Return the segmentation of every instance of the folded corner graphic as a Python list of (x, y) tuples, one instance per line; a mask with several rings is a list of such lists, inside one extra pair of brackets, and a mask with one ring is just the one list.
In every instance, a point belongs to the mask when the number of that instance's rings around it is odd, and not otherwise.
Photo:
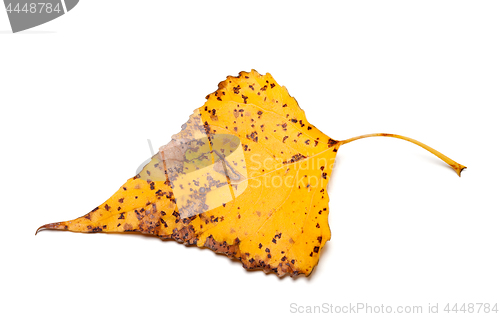
[(61, 16), (68, 12), (76, 6), (79, 0), (44, 0), (40, 1), (36, 0), (4, 0), (5, 7), (8, 15), (12, 30), (14, 33), (26, 30), (38, 26)]

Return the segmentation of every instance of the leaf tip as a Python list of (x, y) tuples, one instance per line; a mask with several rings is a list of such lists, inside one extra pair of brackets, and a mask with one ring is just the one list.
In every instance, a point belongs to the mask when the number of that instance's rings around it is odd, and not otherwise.
[(56, 223), (52, 223), (41, 226), (36, 230), (35, 234), (36, 236), (39, 231), (48, 230), (64, 230), (68, 228), (64, 226), (63, 227), (62, 223), (58, 222)]

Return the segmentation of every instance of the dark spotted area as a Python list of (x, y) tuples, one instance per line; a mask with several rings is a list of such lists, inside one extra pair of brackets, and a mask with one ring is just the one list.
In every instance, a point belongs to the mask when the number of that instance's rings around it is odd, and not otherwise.
[(172, 234), (169, 238), (173, 239), (180, 243), (186, 244), (187, 245), (191, 245), (196, 244), (198, 240), (195, 234), (194, 229), (192, 226), (187, 226), (180, 229), (175, 228)]
[(294, 259), (290, 260), (285, 256), (281, 258), (281, 262), (277, 265), (271, 265), (270, 261), (271, 255), (269, 249), (266, 249), (267, 255), (264, 259), (260, 259), (257, 257), (253, 257), (248, 253), (244, 253), (242, 254), (239, 248), (239, 239), (236, 239), (231, 245), (226, 242), (217, 242), (211, 234), (206, 240), (204, 246), (219, 254), (223, 254), (232, 259), (240, 260), (242, 263), (244, 268), (250, 270), (256, 270), (260, 269), (267, 273), (272, 272), (278, 274), (278, 276), (282, 277), (286, 275), (293, 276), (298, 276), (302, 272), (294, 265), (295, 261)]
[(301, 160), (306, 158), (308, 157), (303, 155), (299, 153), (294, 155), (293, 155), (291, 159), (287, 161), (284, 161), (283, 164), (290, 164)]
[[(262, 270), (266, 273), (274, 273), (281, 277), (288, 275), (293, 277), (302, 274), (295, 264), (296, 260), (290, 260), (285, 256), (281, 257), (280, 263), (271, 265), (270, 261), (268, 257), (261, 259), (257, 257), (250, 257), (246, 254), (238, 258), (242, 263), (244, 268), (250, 270)], [(270, 254), (267, 255), (270, 256)]]
[[(198, 237), (200, 233), (196, 231), (191, 222), (200, 219), (204, 223), (208, 223), (216, 224), (224, 220), (223, 217), (206, 216), (201, 214), (186, 218), (182, 218), (177, 211), (173, 211), (170, 215), (162, 210), (158, 210), (155, 203), (151, 203), (147, 208), (134, 209), (133, 216), (139, 220), (139, 226), (135, 228), (124, 219), (124, 213), (120, 214), (119, 219), (123, 219), (124, 223), (117, 224), (123, 228), (125, 232), (139, 232), (145, 234), (154, 235), (166, 240), (174, 240), (185, 245), (198, 245)], [(261, 242), (259, 246), (265, 252), (266, 256), (262, 258), (258, 256), (248, 253), (243, 253), (240, 249), (240, 242), (238, 237), (231, 242), (215, 240), (211, 234), (204, 242), (203, 246), (217, 253), (223, 254), (232, 259), (238, 260), (242, 262), (244, 268), (251, 270), (256, 270), (260, 269), (267, 273), (273, 272), (281, 277), (286, 275), (295, 276), (305, 273), (296, 268), (296, 260), (283, 255), (278, 258), (280, 261), (276, 264), (272, 263), (272, 252), (269, 247), (264, 247)], [(162, 230), (172, 224), (172, 220), (165, 220), (171, 216), (175, 217), (174, 224), (176, 226), (173, 230), (172, 234), (162, 234)], [(88, 232), (99, 232), (103, 231), (104, 227), (96, 227), (88, 226)], [(274, 235), (272, 240), (275, 241), (281, 239), (281, 232)]]
[(331, 147), (337, 144), (339, 142), (330, 138), (328, 141), (328, 147)]
[(252, 132), (252, 133), (248, 135), (247, 133), (246, 137), (251, 140), (252, 140), (252, 141), (257, 143), (258, 141), (258, 133), (255, 131)]
[(235, 86), (237, 87), (233, 87), (233, 90), (234, 94), (239, 94), (240, 89), (241, 89), (240, 85)]
[(231, 258), (236, 258), (239, 253), (238, 241), (236, 241), (232, 244), (229, 244), (225, 241), (221, 243), (216, 241), (211, 234), (206, 240), (204, 246), (211, 249), (212, 250), (217, 253), (221, 253)]

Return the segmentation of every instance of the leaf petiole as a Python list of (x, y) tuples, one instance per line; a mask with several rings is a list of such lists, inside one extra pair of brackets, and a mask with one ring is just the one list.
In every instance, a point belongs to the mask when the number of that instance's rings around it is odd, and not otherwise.
[(396, 138), (408, 141), (421, 147), (432, 153), (445, 162), (454, 169), (458, 176), (461, 176), (461, 171), (467, 167), (458, 163), (436, 150), (416, 140), (403, 136), (394, 134), (382, 133), (374, 133), (372, 134), (367, 134), (347, 139), (339, 142), (339, 146), (345, 144), (349, 143), (356, 140), (371, 137), (379, 136)]

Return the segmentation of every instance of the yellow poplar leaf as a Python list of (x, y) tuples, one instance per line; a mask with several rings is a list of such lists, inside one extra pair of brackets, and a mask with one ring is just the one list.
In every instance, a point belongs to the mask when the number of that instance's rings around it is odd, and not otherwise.
[(279, 276), (304, 274), (309, 275), (317, 264), (323, 247), (330, 238), (327, 184), (331, 174), (338, 149), (342, 145), (361, 138), (373, 136), (384, 136), (400, 138), (423, 147), (448, 163), (459, 175), (464, 167), (433, 149), (415, 140), (392, 134), (370, 134), (342, 141), (333, 140), (308, 122), (303, 111), (284, 87), (277, 84), (270, 74), (262, 75), (253, 70), (227, 79), (219, 84), (218, 90), (208, 96), (205, 104), (196, 110), (169, 143), (161, 148), (141, 172), (122, 185), (114, 195), (89, 213), (74, 220), (48, 224), (38, 228), (87, 232), (139, 232), (211, 249), (241, 261), (245, 268), (276, 272)]

